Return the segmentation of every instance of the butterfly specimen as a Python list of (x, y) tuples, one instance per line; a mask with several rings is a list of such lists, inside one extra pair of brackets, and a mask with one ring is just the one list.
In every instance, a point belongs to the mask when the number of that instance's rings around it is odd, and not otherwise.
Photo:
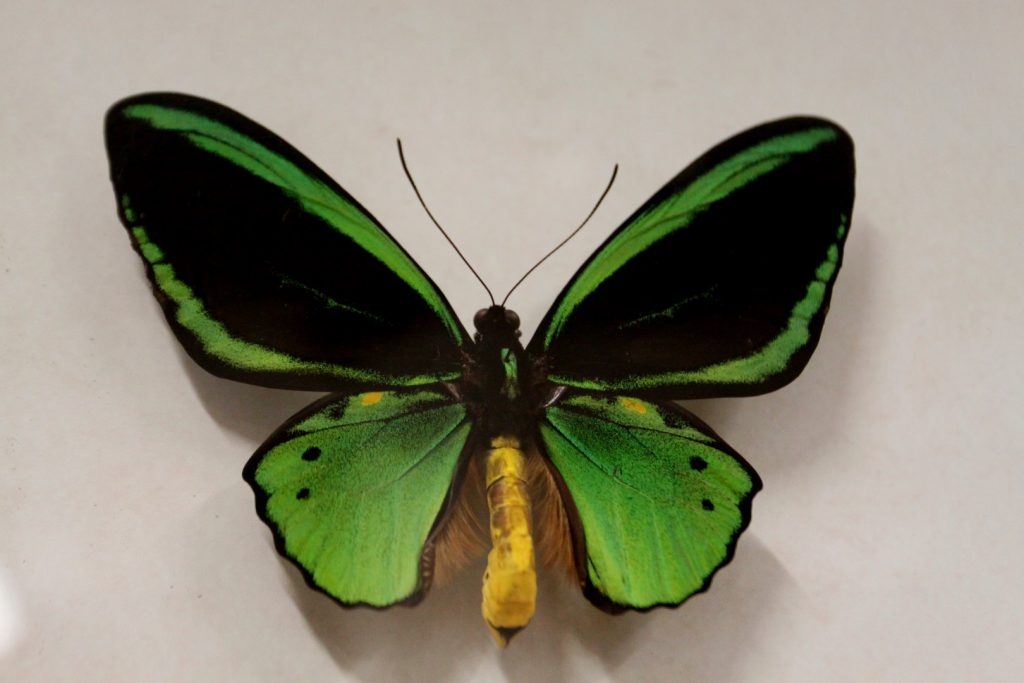
[(106, 140), (119, 213), (171, 327), (194, 361), (220, 377), (271, 387), (333, 392), (292, 417), (257, 450), (243, 471), (280, 552), (299, 567), (310, 585), (345, 605), (384, 607), (418, 602), (434, 580), (490, 547), (483, 585), (483, 616), (502, 646), (535, 612), (536, 561), (565, 568), (595, 605), (610, 612), (677, 605), (708, 586), (714, 573), (730, 560), (761, 482), (751, 467), (709, 427), (671, 400), (759, 394), (781, 387), (799, 375), (818, 342), (849, 227), (854, 193), (853, 144), (842, 128), (819, 118), (789, 118), (758, 126), (721, 143), (681, 172), (625, 221), (573, 276), (524, 347), (516, 313), (495, 302), (476, 314), (471, 336), (434, 283), (368, 211), (303, 155), (265, 128), (214, 102), (179, 94), (144, 94), (119, 102), (106, 115)]

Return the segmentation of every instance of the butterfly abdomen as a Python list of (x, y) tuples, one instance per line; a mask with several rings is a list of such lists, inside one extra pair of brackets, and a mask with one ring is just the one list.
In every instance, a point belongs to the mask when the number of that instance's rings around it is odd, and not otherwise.
[(501, 646), (507, 645), (509, 639), (528, 624), (535, 610), (536, 594), (536, 575), (532, 531), (531, 506), (527, 482), (526, 459), (519, 440), (515, 436), (503, 435), (491, 439), (486, 459), (486, 480), (492, 547), (488, 557), (483, 586), (482, 613), (495, 640)]

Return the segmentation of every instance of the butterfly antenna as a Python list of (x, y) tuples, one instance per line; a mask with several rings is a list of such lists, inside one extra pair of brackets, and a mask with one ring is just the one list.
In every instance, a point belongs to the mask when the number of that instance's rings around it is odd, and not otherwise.
[(533, 272), (545, 261), (556, 252), (570, 240), (586, 225), (590, 218), (594, 215), (611, 188), (617, 175), (618, 169), (618, 164), (615, 164), (611, 177), (606, 187), (589, 213), (580, 225), (529, 269), (510, 289), (502, 301), (501, 306), (505, 305), (513, 291)]
[(495, 300), (491, 291), (478, 273), (469, 262), (464, 255), (430, 211), (416, 185), (406, 162), (403, 151), (401, 140), (397, 139), (398, 151), (403, 169), (421, 205), (431, 220), (487, 292), (492, 305), (495, 305)]

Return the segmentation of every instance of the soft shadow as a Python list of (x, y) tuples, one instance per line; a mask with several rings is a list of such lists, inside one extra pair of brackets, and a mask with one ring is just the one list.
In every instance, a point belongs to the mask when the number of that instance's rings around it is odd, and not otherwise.
[(844, 433), (847, 421), (859, 419), (849, 411), (863, 369), (870, 360), (866, 339), (878, 285), (874, 280), (880, 232), (866, 219), (855, 218), (845, 250), (843, 262), (819, 344), (807, 366), (798, 378), (782, 389), (762, 396), (691, 401), (683, 403), (750, 461), (761, 474), (780, 473), (828, 453), (831, 444)]
[(255, 443), (261, 443), (281, 424), (304, 407), (321, 397), (324, 393), (286, 390), (251, 385), (218, 377), (208, 372), (194, 362), (179, 345), (177, 351), (180, 362), (205, 409), (219, 425)]
[(480, 611), (480, 580), (484, 568), (482, 562), (474, 564), (458, 575), (450, 585), (432, 588), (425, 600), (415, 607), (397, 607), (387, 610), (376, 610), (369, 608), (342, 608), (324, 595), (309, 588), (302, 576), (290, 563), (282, 559), (281, 564), (287, 575), (293, 599), (327, 652), (347, 675), (369, 681), (386, 680), (412, 680), (439, 681), (471, 678), (471, 673), (480, 667), (481, 659), (495, 656), (495, 648), (485, 628)]
[(734, 679), (742, 670), (744, 654), (787, 587), (795, 583), (770, 551), (755, 538), (748, 535), (741, 540), (734, 561), (717, 575), (710, 590), (694, 597), (676, 609), (657, 609), (645, 614), (630, 612), (612, 616), (598, 610), (585, 601), (578, 590), (564, 582), (545, 582), (545, 587), (557, 586), (557, 590), (544, 590), (547, 602), (540, 605), (538, 616), (524, 637), (524, 652), (502, 659), (502, 667), (510, 681), (560, 681), (573, 678), (575, 672), (566, 668), (571, 660), (566, 656), (582, 649), (601, 662), (611, 679), (655, 680), (669, 672), (687, 672), (687, 679), (725, 681)]
[(660, 609), (644, 614), (630, 612), (613, 616), (595, 609), (571, 583), (543, 572), (539, 585), (538, 610), (533, 622), (502, 652), (490, 640), (480, 614), (480, 579), (484, 566), (480, 562), (461, 573), (451, 585), (431, 592), (423, 603), (413, 608), (396, 608), (385, 611), (343, 608), (308, 587), (298, 571), (282, 559), (282, 568), (288, 577), (293, 599), (327, 652), (343, 672), (362, 680), (447, 680), (469, 678), (489, 662), (496, 662), (509, 681), (536, 683), (570, 680), (580, 673), (574, 666), (582, 652), (597, 659), (613, 679), (620, 677), (617, 672), (628, 669), (630, 679), (647, 680), (669, 671), (702, 672), (699, 679), (729, 681), (742, 672), (744, 652), (793, 580), (769, 550), (749, 534), (740, 541), (735, 560), (716, 576), (712, 588), (676, 609)]

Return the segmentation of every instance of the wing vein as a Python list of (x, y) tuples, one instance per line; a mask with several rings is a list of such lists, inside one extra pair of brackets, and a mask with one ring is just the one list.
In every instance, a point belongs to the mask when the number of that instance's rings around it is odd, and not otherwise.
[(576, 440), (549, 419), (547, 422), (550, 425), (564, 437), (568, 443), (599, 471), (610, 479), (623, 487), (631, 490), (654, 503), (656, 502), (642, 491), (609, 472), (590, 456), (588, 452), (581, 447)]

